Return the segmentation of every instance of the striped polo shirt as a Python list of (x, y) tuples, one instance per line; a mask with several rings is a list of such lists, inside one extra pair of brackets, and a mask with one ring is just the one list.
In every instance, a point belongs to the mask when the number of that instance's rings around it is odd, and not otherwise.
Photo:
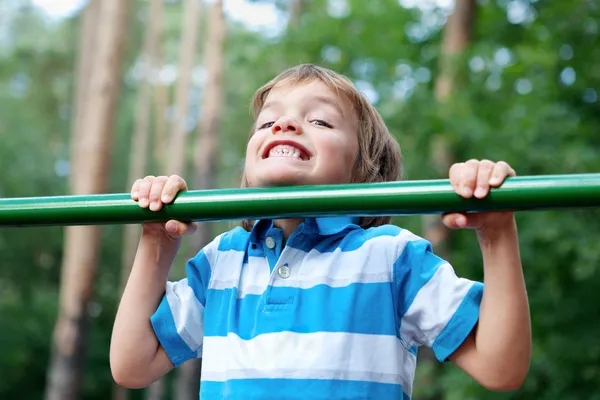
[(179, 282), (167, 282), (165, 296), (151, 320), (156, 335), (175, 367), (192, 358), (203, 357), (200, 398), (205, 400), (220, 399), (252, 400), (265, 399), (410, 399), (416, 364), (417, 348), (422, 345), (431, 347), (440, 361), (444, 361), (463, 342), (477, 322), (483, 287), (481, 283), (457, 277), (450, 264), (433, 254), (430, 243), (408, 231), (392, 225), (363, 229), (350, 217), (307, 218), (284, 243), (282, 232), (269, 220), (258, 221), (250, 233), (239, 227), (219, 236), (187, 263), (187, 277)]

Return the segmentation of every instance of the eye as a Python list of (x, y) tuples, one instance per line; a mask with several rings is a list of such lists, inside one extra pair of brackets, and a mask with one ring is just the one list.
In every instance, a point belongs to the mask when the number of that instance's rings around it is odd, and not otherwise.
[(269, 128), (273, 126), (274, 125), (274, 121), (269, 121), (271, 122), (267, 122), (261, 125), (260, 125), (258, 129), (260, 130), (261, 129)]
[(319, 120), (318, 119), (310, 121), (311, 124), (314, 124), (319, 126), (323, 126), (328, 128), (332, 128), (332, 125), (322, 120)]

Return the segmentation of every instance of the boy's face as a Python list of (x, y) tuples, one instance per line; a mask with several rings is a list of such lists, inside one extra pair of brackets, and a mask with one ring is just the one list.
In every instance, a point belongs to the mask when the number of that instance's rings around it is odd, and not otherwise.
[(358, 141), (355, 117), (345, 102), (333, 93), (326, 85), (318, 80), (304, 84), (290, 85), (278, 85), (271, 90), (257, 119), (254, 133), (247, 146), (245, 166), (245, 174), (250, 187), (258, 187), (350, 183), (355, 162), (358, 152)]

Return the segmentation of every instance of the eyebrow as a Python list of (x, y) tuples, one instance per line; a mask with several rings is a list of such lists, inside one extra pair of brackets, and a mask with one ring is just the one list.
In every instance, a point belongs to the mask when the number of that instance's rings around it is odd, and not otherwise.
[(314, 96), (313, 98), (315, 101), (326, 105), (333, 106), (339, 114), (344, 118), (345, 114), (343, 110), (338, 103), (337, 99), (333, 97), (323, 96)]

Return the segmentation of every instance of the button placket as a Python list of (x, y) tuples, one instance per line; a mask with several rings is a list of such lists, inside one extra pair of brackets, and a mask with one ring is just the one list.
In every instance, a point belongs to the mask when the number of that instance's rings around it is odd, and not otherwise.
[(274, 248), (276, 244), (274, 239), (270, 236), (265, 239), (265, 243), (268, 249), (272, 249)]
[[(297, 292), (293, 287), (288, 287), (282, 282), (291, 278), (292, 274), (291, 265), (294, 265), (294, 256), (290, 257), (290, 251), (288, 247), (285, 247), (277, 261), (271, 273), (269, 288), (266, 293), (265, 301), (268, 306), (275, 306), (277, 311), (281, 312), (293, 309), (295, 302), (296, 302)], [(277, 280), (281, 282), (279, 286), (276, 284)], [(278, 286), (278, 290), (274, 292), (275, 286)], [(276, 309), (269, 309), (272, 312)]]
[(291, 273), (290, 269), (287, 263), (285, 263), (278, 268), (278, 274), (282, 279), (286, 279), (290, 277)]

